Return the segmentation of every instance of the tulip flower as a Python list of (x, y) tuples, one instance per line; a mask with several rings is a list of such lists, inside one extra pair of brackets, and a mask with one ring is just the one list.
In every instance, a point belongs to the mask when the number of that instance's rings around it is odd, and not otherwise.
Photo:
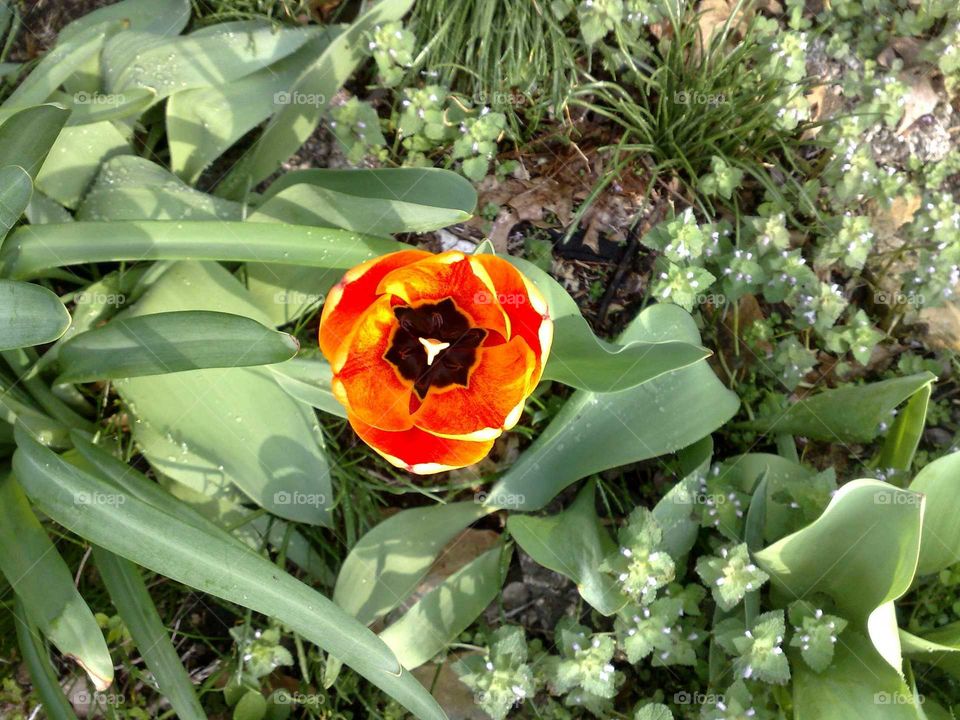
[(552, 340), (553, 327), (545, 300), (533, 284), (506, 260), (487, 254), (468, 256), (455, 251), (436, 254), (410, 249), (376, 258), (349, 270), (329, 294), (323, 309), (319, 336), (320, 348), (333, 369), (332, 392), (347, 410), (348, 419), (358, 436), (392, 464), (417, 474), (429, 474), (474, 464), (487, 455), (497, 437), (517, 424), (525, 401), (540, 380)]

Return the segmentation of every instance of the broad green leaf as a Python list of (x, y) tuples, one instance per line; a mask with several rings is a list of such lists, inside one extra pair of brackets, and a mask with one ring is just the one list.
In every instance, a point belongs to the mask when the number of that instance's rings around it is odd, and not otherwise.
[(123, 155), (113, 158), (105, 163), (77, 211), (76, 219), (88, 221), (111, 220), (241, 220), (242, 206), (195, 190), (164, 168), (143, 158)]
[[(72, 431), (70, 437), (76, 450), (65, 453), (63, 457), (81, 469), (115, 485), (118, 489), (131, 494), (162, 511), (176, 516), (203, 531), (215, 534), (228, 541), (258, 550), (266, 543), (276, 548), (285, 547), (287, 558), (310, 576), (325, 584), (333, 584), (333, 577), (328, 567), (298, 531), (287, 534), (288, 524), (273, 517), (255, 517), (253, 512), (239, 505), (229, 505), (226, 501), (218, 502), (203, 495), (203, 502), (194, 504), (182, 494), (176, 495), (101, 448), (92, 444), (82, 435)], [(225, 512), (219, 512), (212, 518), (206, 514), (214, 504), (220, 510), (221, 506), (230, 508)], [(181, 489), (185, 487), (169, 479), (160, 478), (161, 482), (165, 480), (173, 488)], [(230, 527), (232, 534), (226, 531), (224, 527)]]
[[(751, 554), (759, 551), (763, 545), (766, 525), (766, 511), (768, 504), (769, 481), (765, 472), (761, 477), (753, 490), (744, 525), (744, 541)], [(744, 600), (745, 618), (747, 626), (751, 626), (759, 614), (761, 600), (759, 587), (755, 590), (748, 592)]]
[(76, 208), (104, 162), (115, 156), (129, 154), (131, 150), (126, 138), (112, 122), (104, 121), (85, 125), (65, 127), (61, 132), (36, 178), (36, 185), (43, 193), (68, 208)]
[(289, 90), (289, 94), (317, 98), (315, 103), (291, 103), (281, 106), (268, 123), (263, 133), (217, 188), (217, 195), (236, 200), (242, 199), (256, 184), (268, 177), (305, 142), (318, 125), (323, 114), (336, 93), (352, 74), (365, 55), (361, 46), (365, 34), (377, 25), (400, 19), (411, 7), (413, 0), (380, 0), (356, 20), (347, 30), (336, 37), (310, 67), (301, 74)]
[[(33, 372), (36, 365), (36, 354), (26, 349), (15, 349), (0, 353), (10, 368), (19, 378), (19, 382), (39, 408), (50, 417), (67, 427), (88, 431), (92, 431), (94, 427), (90, 421), (67, 404), (64, 399), (55, 393), (43, 378)], [(92, 414), (94, 408), (84, 402), (82, 396), (70, 398), (78, 401), (78, 408), (84, 408)]]
[(0, 166), (17, 165), (24, 168), (34, 180), (69, 116), (70, 111), (58, 105), (46, 104), (28, 108), (15, 112), (0, 124)]
[[(14, 476), (8, 474), (0, 479), (0, 555), (0, 569), (10, 585), (29, 609), (30, 618), (63, 655), (75, 661), (86, 671), (96, 688), (102, 691), (110, 686), (114, 678), (113, 664), (102, 633), (93, 615), (74, 585), (72, 574), (32, 511), (24, 493)], [(81, 513), (86, 506), (87, 496), (79, 493), (63, 497), (62, 501)]]
[(658, 703), (646, 705), (639, 709), (634, 716), (634, 720), (673, 720), (674, 716), (668, 707)]
[(332, 370), (327, 362), (321, 358), (308, 359), (297, 357), (287, 362), (269, 366), (278, 384), (292, 397), (299, 401), (339, 417), (346, 418), (346, 412), (343, 406), (334, 396), (331, 389)]
[(840, 615), (863, 628), (869, 617), (878, 607), (903, 595), (913, 580), (918, 562), (924, 501), (921, 495), (874, 480), (856, 480), (841, 487), (821, 516), (815, 522), (756, 553), (755, 562), (771, 576), (771, 581), (787, 602), (811, 597), (816, 593), (825, 593), (833, 599)]
[(276, 224), (267, 227), (260, 223), (222, 222), (212, 225), (206, 222), (131, 221), (127, 222), (76, 222), (58, 225), (25, 226), (14, 231), (0, 249), (0, 272), (10, 277), (21, 279), (43, 275), (52, 269), (71, 265), (115, 261), (187, 260), (210, 260), (268, 262), (335, 269), (343, 271), (374, 257), (404, 247), (395, 241), (358, 235), (347, 231)]
[[(468, 219), (476, 203), (476, 194), (471, 185), (460, 176), (445, 170), (403, 168), (370, 170), (309, 170), (290, 173), (282, 177), (271, 186), (265, 196), (266, 200), (248, 219), (254, 222), (286, 222), (298, 224), (326, 226), (369, 232), (375, 235), (431, 230)], [(257, 263), (249, 263), (247, 269), (248, 287), (277, 325), (294, 321), (310, 309), (319, 307), (327, 290), (340, 278), (340, 273), (307, 268)]]
[(26, 210), (27, 221), (35, 225), (53, 223), (65, 223), (74, 221), (73, 215), (64, 207), (57, 202), (49, 198), (41, 192), (35, 191), (32, 196), (31, 201)]
[(72, 109), (67, 126), (75, 126), (107, 121), (121, 120), (138, 116), (156, 101), (156, 95), (152, 88), (134, 88), (125, 91), (121, 94), (102, 94), (79, 91), (70, 96), (64, 97), (60, 94), (55, 95), (56, 99)]
[(194, 88), (225, 84), (260, 70), (289, 55), (318, 33), (315, 27), (277, 26), (265, 20), (245, 20), (211, 25), (185, 36), (165, 37), (146, 32), (127, 31), (112, 36), (104, 47), (102, 57), (105, 89), (111, 93), (121, 93), (132, 88), (152, 88), (160, 101), (174, 93)]
[[(274, 618), (303, 637), (335, 655), (419, 717), (428, 720), (445, 720), (446, 716), (433, 698), (400, 666), (390, 649), (366, 628), (320, 594), (255, 553), (218, 538), (125, 494), (118, 496), (113, 486), (68, 464), (18, 430), (18, 450), (14, 458), (14, 470), (33, 502), (49, 517), (81, 537), (150, 570), (204, 592)], [(94, 502), (81, 506), (72, 501), (79, 494), (98, 500), (116, 498), (117, 502)]]
[(585, 485), (569, 508), (558, 514), (546, 517), (514, 514), (508, 518), (507, 529), (522, 549), (539, 564), (574, 581), (581, 595), (595, 610), (609, 617), (625, 606), (628, 600), (620, 591), (611, 574), (600, 571), (600, 565), (606, 557), (616, 550), (616, 545), (600, 521), (595, 508), (595, 483), (590, 482)]
[(75, 70), (77, 66), (100, 51), (107, 35), (120, 29), (120, 22), (108, 22), (80, 30), (65, 39), (61, 38), (53, 49), (48, 51), (27, 77), (21, 82), (0, 107), (0, 112), (10, 109), (18, 109), (46, 102), (54, 92)]
[(504, 581), (502, 556), (504, 548), (497, 546), (476, 558), (429, 591), (412, 606), (402, 617), (380, 633), (380, 637), (394, 652), (401, 664), (409, 670), (420, 666), (444, 650), (449, 643), (470, 626), (498, 595)]
[(636, 337), (621, 336), (619, 343), (610, 343), (594, 335), (575, 302), (559, 283), (542, 270), (529, 262), (518, 258), (506, 257), (534, 283), (546, 299), (554, 326), (554, 341), (544, 372), (544, 380), (555, 380), (579, 389), (602, 393), (624, 390), (649, 381), (663, 374), (689, 366), (712, 354), (700, 345), (699, 335), (695, 340), (684, 341), (677, 338), (665, 338), (661, 340), (645, 340), (639, 330), (633, 333)]
[(308, 41), (297, 51), (268, 67), (229, 83), (198, 88), (174, 93), (167, 102), (166, 123), (172, 170), (188, 182), (194, 183), (206, 167), (244, 136), (273, 114), (283, 104), (291, 102), (313, 103), (326, 101), (315, 96), (295, 95), (288, 92), (299, 77), (341, 31), (339, 26), (325, 26), (319, 29), (320, 35)]
[[(542, 508), (565, 487), (579, 479), (606, 469), (678, 451), (711, 433), (733, 416), (739, 404), (736, 396), (722, 385), (704, 360), (661, 375), (638, 386), (612, 393), (598, 393), (582, 390), (575, 392), (543, 432), (507, 471), (490, 491), (490, 497), (499, 500), (487, 505), (531, 511)], [(655, 305), (642, 312), (620, 338), (624, 345), (634, 341), (656, 343), (672, 340), (693, 345), (699, 345), (699, 335), (691, 315), (674, 305)]]
[(287, 173), (271, 185), (250, 221), (277, 221), (292, 224), (339, 228), (372, 235), (389, 236), (396, 233), (430, 231), (469, 220), (476, 205), (477, 196), (473, 186), (459, 174), (437, 168), (390, 168), (382, 169), (332, 170), (324, 169), (306, 170)]
[(93, 552), (94, 560), (101, 579), (148, 669), (152, 674), (160, 691), (181, 720), (206, 720), (206, 715), (198, 700), (191, 681), (173, 645), (138, 569), (132, 562), (94, 545)]
[(909, 471), (923, 432), (926, 421), (928, 404), (932, 393), (932, 384), (927, 384), (913, 394), (899, 413), (886, 437), (876, 464), (880, 469), (893, 470), (905, 473)]
[(70, 436), (77, 454), (65, 453), (62, 457), (83, 470), (113, 485), (122, 494), (131, 496), (163, 512), (174, 516), (208, 534), (215, 535), (228, 542), (238, 543), (237, 539), (196, 511), (189, 505), (177, 499), (158, 484), (100, 447), (92, 443), (79, 432), (71, 432)]
[[(718, 467), (717, 478), (737, 488), (741, 493), (751, 493), (759, 478), (764, 477), (767, 483), (764, 531), (764, 539), (768, 541), (776, 540), (805, 524), (803, 508), (789, 506), (789, 502), (780, 499), (795, 490), (802, 492), (811, 489), (816, 473), (812, 470), (778, 455), (766, 453), (748, 453), (728, 458)], [(816, 517), (829, 500), (828, 494), (822, 506), (816, 508)]]
[(695, 544), (700, 528), (701, 513), (698, 505), (699, 483), (708, 471), (712, 454), (712, 441), (708, 451), (698, 466), (694, 467), (690, 473), (673, 486), (654, 507), (651, 512), (662, 532), (661, 545), (679, 566)]
[(2, 244), (7, 234), (18, 221), (26, 209), (30, 201), (32, 193), (32, 181), (30, 176), (24, 168), (17, 165), (11, 165), (0, 168), (0, 244)]
[(487, 513), (479, 502), (462, 502), (446, 505), (438, 505), (403, 510), (380, 523), (362, 537), (349, 553), (340, 570), (333, 596), (334, 603), (366, 625), (395, 608), (413, 592), (444, 547), (467, 526)]
[(923, 532), (921, 540), (918, 574), (925, 575), (938, 572), (960, 561), (960, 525), (957, 521), (957, 508), (960, 501), (960, 453), (955, 452), (931, 462), (918, 472), (909, 489), (926, 496), (926, 508), (923, 520)]
[(32, 346), (52, 342), (63, 335), (70, 323), (69, 313), (56, 295), (45, 288), (34, 284), (5, 280), (0, 280), (0, 350)]
[(888, 665), (865, 636), (848, 630), (838, 644), (833, 663), (828, 671), (818, 674), (797, 656), (791, 664), (794, 671), (793, 682), (794, 720), (849, 720), (853, 718), (868, 718), (872, 720), (918, 720), (917, 712), (914, 708), (912, 693), (898, 672)]
[(0, 375), (0, 420), (11, 425), (18, 423), (25, 427), (44, 444), (56, 448), (65, 448), (70, 446), (69, 429), (39, 410), (31, 404), (15, 397), (12, 391), (18, 389), (7, 382)]
[(283, 362), (296, 355), (300, 344), (290, 335), (272, 330), (247, 317), (222, 312), (200, 311), (181, 311), (115, 319), (102, 327), (77, 335), (60, 348), (59, 357), (61, 372), (56, 384), (86, 382), (95, 380), (147, 376), (208, 368), (244, 367)]
[(14, 594), (13, 616), (20, 654), (28, 670), (32, 684), (43, 705), (43, 709), (50, 720), (77, 720), (72, 707), (60, 686), (60, 681), (50, 661), (47, 648), (35, 625), (29, 616), (20, 597)]
[(189, 0), (123, 0), (116, 3), (95, 9), (70, 23), (59, 32), (59, 40), (63, 41), (94, 26), (107, 22), (122, 21), (128, 30), (146, 32), (159, 35), (178, 35), (186, 26), (190, 19), (192, 9)]
[[(281, 265), (255, 262), (247, 264), (246, 278), (248, 287), (257, 304), (267, 315), (275, 326), (285, 325), (297, 320), (309, 311), (319, 311), (330, 289), (342, 278), (344, 269), (313, 267), (298, 265)], [(392, 250), (401, 250), (403, 245), (395, 242)], [(383, 243), (394, 242), (383, 239)]]
[(849, 385), (825, 391), (791, 405), (784, 413), (774, 416), (762, 417), (742, 425), (753, 430), (800, 435), (813, 439), (834, 442), (870, 442), (892, 422), (894, 411), (903, 402), (932, 383), (937, 378), (929, 372), (915, 375), (861, 385)]
[(903, 657), (930, 664), (960, 679), (960, 623), (955, 622), (938, 628), (920, 637), (901, 629), (899, 634)]
[[(322, 440), (314, 411), (286, 395), (267, 368), (208, 369), (118, 380), (113, 383), (134, 419), (132, 435), (155, 470), (188, 486), (202, 487), (213, 478), (228, 480), (260, 506), (288, 520), (318, 524), (327, 524), (333, 499), (329, 467), (322, 450)], [(123, 318), (143, 317), (157, 313), (205, 310), (240, 314), (262, 323), (265, 319), (251, 303), (244, 287), (217, 263), (179, 263), (170, 267)]]

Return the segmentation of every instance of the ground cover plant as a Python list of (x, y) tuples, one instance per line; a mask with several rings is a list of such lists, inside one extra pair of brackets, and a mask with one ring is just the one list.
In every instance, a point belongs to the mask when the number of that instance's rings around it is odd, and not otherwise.
[(709, 718), (940, 720), (960, 713), (960, 532), (954, 518), (960, 497), (957, 390), (960, 259), (960, 12), (952, 2), (892, 0), (828, 3), (641, 0), (299, 2), (292, 0), (133, 0), (63, 3), (0, 1), (0, 716), (12, 718)]

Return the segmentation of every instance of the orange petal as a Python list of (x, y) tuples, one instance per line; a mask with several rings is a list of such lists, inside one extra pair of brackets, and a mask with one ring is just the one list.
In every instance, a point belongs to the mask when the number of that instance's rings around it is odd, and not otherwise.
[(509, 319), (496, 301), (496, 293), (482, 267), (475, 267), (463, 253), (451, 250), (391, 271), (379, 284), (378, 293), (386, 293), (399, 297), (409, 304), (416, 305), (426, 301), (436, 302), (451, 297), (460, 310), (470, 318), (475, 326), (495, 331), (505, 338), (509, 338)]
[(551, 346), (553, 333), (553, 326), (546, 301), (536, 286), (508, 261), (490, 254), (479, 254), (471, 257), (471, 261), (481, 265), (485, 270), (497, 292), (497, 298), (510, 320), (512, 337), (520, 336), (524, 338), (537, 356), (537, 368), (531, 380), (530, 392), (539, 380)]
[(391, 304), (391, 298), (385, 295), (377, 298), (359, 320), (344, 354), (346, 359), (339, 371), (335, 373), (332, 385), (335, 394), (348, 409), (365, 423), (383, 430), (395, 431), (410, 428), (413, 424), (410, 412), (412, 384), (401, 378), (393, 366), (383, 357), (390, 345), (393, 330), (398, 326)]
[(437, 435), (467, 440), (485, 440), (495, 438), (505, 429), (510, 429), (518, 421), (526, 397), (530, 377), (536, 367), (536, 357), (524, 339), (519, 337), (508, 342), (479, 349), (477, 362), (469, 377), (469, 386), (452, 385), (444, 388), (432, 388), (413, 416), (417, 427)]
[(322, 352), (335, 369), (345, 361), (343, 355), (347, 342), (361, 315), (376, 299), (378, 285), (387, 274), (396, 269), (431, 256), (428, 252), (417, 250), (404, 250), (369, 260), (349, 270), (329, 293), (323, 307), (320, 326), (319, 341)]
[(415, 427), (399, 432), (387, 432), (366, 424), (353, 415), (348, 413), (348, 419), (359, 437), (393, 465), (417, 474), (429, 474), (467, 466), (478, 462), (488, 454), (493, 445), (493, 440), (477, 442), (444, 438), (436, 436)]

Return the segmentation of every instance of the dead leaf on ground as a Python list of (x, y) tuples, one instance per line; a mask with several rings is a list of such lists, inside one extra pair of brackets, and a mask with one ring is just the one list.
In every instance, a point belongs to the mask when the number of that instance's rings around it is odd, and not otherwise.
[(499, 533), (489, 530), (467, 528), (454, 538), (441, 552), (413, 593), (392, 613), (394, 618), (405, 612), (430, 591), (470, 562), (495, 546), (500, 540)]
[[(531, 170), (525, 178), (509, 177), (504, 179), (488, 176), (478, 185), (478, 206), (496, 205), (501, 208), (487, 235), (498, 251), (505, 251), (511, 231), (519, 222), (528, 222), (539, 228), (566, 229), (572, 225), (577, 211), (589, 197), (604, 174), (606, 157), (596, 147), (607, 144), (608, 137), (594, 139), (595, 147), (584, 149), (567, 146), (554, 151), (554, 147), (545, 147), (539, 152), (523, 151), (523, 165)], [(580, 219), (580, 225), (587, 234), (586, 243), (595, 249), (598, 235), (603, 234), (614, 241), (623, 242), (630, 224), (647, 203), (646, 180), (628, 167), (594, 200)], [(487, 221), (480, 217), (476, 217), (467, 224), (478, 229), (485, 227)]]
[(478, 707), (472, 691), (461, 682), (453, 666), (460, 658), (479, 653), (460, 653), (449, 655), (439, 668), (435, 663), (428, 663), (411, 671), (414, 677), (426, 687), (431, 689), (431, 692), (451, 720), (489, 720), (488, 716)]
[(697, 44), (698, 51), (702, 51), (700, 46), (701, 42), (707, 47), (713, 42), (717, 35), (722, 34), (729, 20), (729, 34), (737, 34), (746, 28), (755, 9), (748, 3), (743, 4), (737, 17), (730, 18), (738, 4), (738, 0), (702, 0), (698, 7), (698, 15), (699, 38)]
[[(832, 117), (844, 106), (839, 87), (834, 85), (822, 84), (813, 87), (805, 96), (810, 106), (810, 120), (815, 123)], [(807, 130), (804, 138), (811, 138), (816, 136), (822, 128), (818, 126)]]
[(878, 237), (878, 249), (883, 250), (891, 249), (901, 243), (897, 235), (898, 229), (912, 221), (921, 204), (921, 196), (917, 194), (906, 196), (898, 196), (893, 199), (888, 208), (874, 206), (871, 212), (871, 224)]
[(903, 135), (920, 118), (933, 112), (940, 100), (940, 96), (933, 85), (931, 72), (923, 67), (901, 73), (900, 80), (908, 86), (908, 91), (905, 97), (904, 114), (897, 128), (897, 135)]
[(920, 320), (928, 326), (927, 340), (931, 347), (951, 350), (955, 352), (960, 351), (960, 309), (956, 304), (947, 303), (941, 307), (925, 308), (920, 312)]

